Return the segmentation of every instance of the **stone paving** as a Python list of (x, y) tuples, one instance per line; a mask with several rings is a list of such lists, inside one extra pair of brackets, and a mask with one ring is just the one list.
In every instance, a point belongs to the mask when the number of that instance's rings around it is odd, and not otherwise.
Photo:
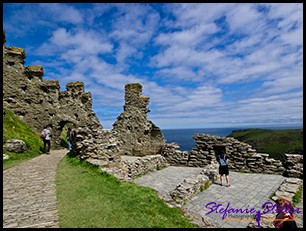
[(213, 212), (207, 215), (204, 215), (211, 210), (204, 207), (210, 202), (215, 202), (225, 208), (229, 202), (229, 207), (236, 208), (249, 209), (253, 208), (257, 210), (261, 210), (261, 206), (266, 202), (271, 201), (270, 197), (278, 188), (284, 180), (284, 176), (277, 175), (259, 174), (230, 172), (230, 187), (222, 186), (221, 187), (219, 179), (215, 184), (213, 184), (206, 190), (200, 193), (184, 206), (185, 207), (204, 216), (213, 222), (219, 225), (223, 228), (246, 228), (249, 223), (251, 222), (252, 216), (249, 216), (244, 219), (237, 217), (230, 217), (227, 219), (222, 219), (222, 214)]
[[(262, 204), (270, 200), (270, 196), (274, 193), (285, 179), (283, 176), (277, 175), (264, 174), (244, 173), (230, 172), (230, 187), (222, 186), (221, 187), (219, 179), (206, 190), (199, 193), (182, 207), (200, 215), (201, 215), (222, 228), (246, 228), (253, 218), (251, 217), (247, 217), (243, 219), (236, 217), (229, 217), (226, 219), (222, 219), (222, 214), (213, 212), (207, 215), (205, 214), (211, 210), (204, 207), (210, 202), (215, 202), (225, 207), (229, 204), (230, 207), (240, 209), (249, 209), (253, 208), (257, 210), (261, 209)], [(199, 173), (203, 168), (177, 167), (171, 166), (162, 170), (150, 173), (134, 180), (137, 184), (150, 187), (158, 191), (158, 194), (163, 197), (166, 197), (167, 193), (173, 190), (178, 183), (182, 182), (183, 179)], [(297, 220), (297, 224), (302, 228), (303, 219), (301, 214)], [(297, 207), (301, 208), (303, 201)]]
[(135, 179), (134, 182), (137, 184), (150, 187), (156, 190), (161, 197), (167, 197), (169, 192), (175, 189), (175, 187), (185, 179), (191, 176), (199, 174), (203, 169), (202, 168), (194, 167), (182, 167), (170, 166), (161, 170), (149, 173), (141, 177)]
[(48, 155), (44, 154), (8, 169), (3, 172), (3, 228), (11, 228), (15, 227), (24, 228), (34, 228), (59, 227), (56, 200), (55, 178), (57, 166), (60, 160), (66, 155), (67, 151), (65, 148), (61, 150), (54, 150)]

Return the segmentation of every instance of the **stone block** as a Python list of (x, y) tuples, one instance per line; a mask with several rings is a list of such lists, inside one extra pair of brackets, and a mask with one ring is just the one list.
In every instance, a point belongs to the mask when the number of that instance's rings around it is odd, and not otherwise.
[(11, 140), (7, 140), (5, 144), (3, 146), (3, 150), (10, 152), (21, 153), (23, 153), (27, 151), (28, 149), (26, 144), (23, 140), (13, 139), (9, 139)]

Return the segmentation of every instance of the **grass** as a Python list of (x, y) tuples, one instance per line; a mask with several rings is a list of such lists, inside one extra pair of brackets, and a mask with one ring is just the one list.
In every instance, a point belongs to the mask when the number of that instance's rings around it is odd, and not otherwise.
[(244, 130), (238, 130), (234, 131), (226, 137), (233, 137), (242, 142), (248, 143), (260, 153), (268, 153), (272, 158), (279, 159), (283, 159), (285, 153), (303, 154), (303, 134), (302, 129), (273, 130), (259, 129), (248, 129)]
[(300, 185), (297, 192), (295, 194), (292, 199), (292, 204), (294, 208), (301, 200), (302, 196), (302, 192), (303, 188), (302, 185)]
[(212, 183), (209, 179), (208, 181), (207, 181), (202, 185), (200, 186), (200, 190), (201, 192), (209, 188)]
[(182, 213), (178, 208), (169, 208), (166, 203), (159, 198), (154, 190), (146, 187), (138, 186), (133, 183), (120, 182), (119, 180), (107, 173), (101, 171), (96, 167), (88, 163), (79, 161), (75, 158), (67, 156), (60, 162), (56, 178), (57, 194), (57, 200), (59, 212), (60, 228), (133, 228), (144, 228), (165, 227), (169, 228), (174, 227), (195, 227)]
[(39, 136), (39, 134), (34, 131), (25, 123), (16, 117), (12, 111), (8, 109), (5, 109), (5, 115), (3, 118), (3, 144), (10, 139), (18, 139), (23, 140), (26, 144), (28, 148), (28, 152), (24, 153), (17, 153), (5, 151), (2, 153), (9, 155), (10, 157), (9, 159), (3, 160), (3, 170), (7, 169), (37, 156), (41, 153), (40, 149), (43, 147), (43, 143)]

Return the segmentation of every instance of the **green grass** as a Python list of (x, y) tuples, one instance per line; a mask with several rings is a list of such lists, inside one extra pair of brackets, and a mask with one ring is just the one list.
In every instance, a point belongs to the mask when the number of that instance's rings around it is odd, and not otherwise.
[(201, 192), (209, 188), (212, 183), (210, 180), (208, 181), (207, 181), (202, 185), (200, 186), (200, 190)]
[(276, 130), (254, 129), (248, 129), (244, 130), (238, 130), (234, 131), (226, 137), (233, 137), (242, 142), (248, 143), (260, 153), (268, 153), (272, 158), (279, 159), (283, 159), (285, 153), (303, 154), (303, 133), (301, 129)]
[(302, 185), (300, 185), (297, 192), (295, 194), (292, 199), (292, 204), (294, 208), (301, 200), (302, 196), (302, 192), (303, 188)]
[(43, 148), (43, 143), (39, 136), (39, 134), (34, 131), (25, 123), (16, 117), (13, 112), (8, 109), (4, 109), (6, 113), (3, 119), (3, 144), (10, 139), (19, 139), (25, 142), (27, 146), (29, 151), (25, 153), (16, 153), (5, 151), (3, 153), (8, 155), (11, 157), (9, 159), (3, 160), (3, 170), (11, 167), (21, 163), (27, 160), (37, 156), (41, 153), (40, 148)]
[(71, 157), (67, 156), (60, 162), (56, 178), (57, 203), (58, 203), (60, 227), (65, 228), (127, 228), (136, 227), (134, 228), (163, 227), (195, 227), (182, 213), (178, 208), (169, 208), (166, 203), (159, 198), (154, 190), (146, 187), (138, 186), (132, 183), (121, 182), (109, 174), (101, 171), (96, 167), (90, 164), (83, 162)]

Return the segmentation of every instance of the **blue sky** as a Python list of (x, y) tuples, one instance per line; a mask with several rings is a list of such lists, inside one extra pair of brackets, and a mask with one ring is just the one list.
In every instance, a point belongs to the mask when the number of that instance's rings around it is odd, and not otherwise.
[(159, 3), (145, 4), (119, 3), (115, 4), (101, 3), (92, 4), (36, 3), (5, 3), (3, 7), (3, 22), (7, 39), (6, 46), (17, 46), (25, 49), (27, 56), (25, 65), (42, 65), (45, 71), (44, 80), (58, 80), (63, 92), (67, 83), (73, 81), (84, 81), (86, 92), (91, 92), (93, 97), (93, 108), (104, 128), (111, 129), (118, 116), (123, 112), (125, 84), (136, 82), (143, 84), (143, 95), (150, 97), (148, 118), (162, 129), (173, 128), (247, 127), (281, 125), (303, 125), (303, 3), (285, 3), (265, 4), (243, 3), (197, 3), (189, 4)]

